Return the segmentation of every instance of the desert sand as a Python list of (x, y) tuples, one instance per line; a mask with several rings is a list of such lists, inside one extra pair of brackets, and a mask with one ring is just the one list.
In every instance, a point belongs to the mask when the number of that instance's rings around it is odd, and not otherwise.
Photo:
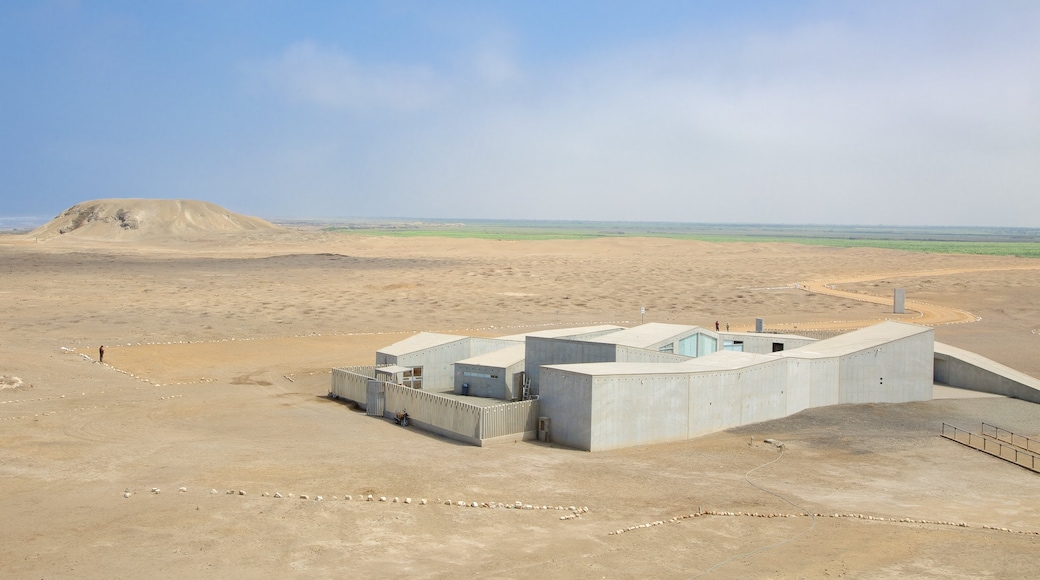
[[(601, 323), (636, 324), (645, 305), (645, 320), (749, 328), (762, 316), (768, 328), (805, 332), (852, 328), (889, 318), (936, 325), (936, 338), (1040, 377), (1040, 262), (1013, 258), (912, 254), (885, 250), (642, 239), (531, 242), (383, 238), (263, 227), (193, 235), (174, 230), (125, 238), (97, 231), (49, 236), (0, 236), (0, 443), (0, 568), (5, 578), (359, 577), (622, 578), (859, 578), (1036, 577), (1040, 569), (1040, 476), (938, 437), (942, 421), (977, 431), (982, 420), (1033, 437), (1040, 435), (1040, 405), (999, 397), (971, 397), (938, 387), (936, 400), (912, 404), (835, 406), (679, 443), (592, 454), (532, 441), (475, 448), (375, 419), (326, 398), (330, 367), (372, 362), (375, 349), (422, 330), (491, 336), (547, 328)], [(445, 501), (589, 508), (578, 517), (562, 520), (571, 510), (518, 510), (446, 506)], [(906, 287), (908, 306), (929, 305), (907, 315), (891, 315), (891, 292)], [(677, 519), (700, 511), (734, 513)], [(783, 453), (764, 438), (784, 441)]]

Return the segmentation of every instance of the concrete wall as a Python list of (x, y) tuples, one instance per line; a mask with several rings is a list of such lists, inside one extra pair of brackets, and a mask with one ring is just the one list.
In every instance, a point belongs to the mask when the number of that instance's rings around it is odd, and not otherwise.
[(977, 354), (937, 342), (934, 347), (934, 381), (951, 386), (1012, 397), (1040, 404), (1040, 380)]
[(588, 362), (616, 362), (616, 345), (610, 344), (595, 343), (566, 339), (527, 337), (525, 352), (525, 369), (526, 375), (530, 381), (532, 394), (539, 394), (540, 376), (541, 367), (545, 365), (570, 364)]
[[(594, 451), (607, 450), (643, 444), (683, 440), (687, 438), (689, 395), (689, 376), (685, 374), (656, 375), (632, 375), (594, 378), (592, 384), (591, 416), (592, 420), (591, 440), (587, 450)], [(557, 420), (553, 417), (554, 426)]]
[[(933, 334), (931, 330), (855, 352), (824, 356), (819, 355), (779, 357), (746, 367), (713, 371), (677, 371), (670, 369), (647, 373), (585, 374), (579, 366), (543, 368), (539, 403), (553, 426), (549, 440), (580, 449), (597, 451), (686, 439), (733, 427), (781, 418), (811, 407), (845, 403), (902, 402), (931, 399)], [(575, 349), (574, 356), (584, 353)]]
[(423, 366), (423, 390), (441, 391), (453, 389), (455, 379), (454, 362), (515, 345), (518, 343), (492, 339), (460, 337), (460, 340), (396, 356), (377, 351), (376, 365), (396, 365), (408, 367)]
[[(514, 378), (515, 374), (524, 370), (524, 361), (520, 361), (507, 367), (501, 367), (460, 363), (455, 364), (454, 394), (462, 394), (461, 384), (469, 384), (469, 395), (507, 400), (517, 397), (519, 393), (513, 393)], [(465, 372), (492, 375), (488, 378), (475, 376), (465, 376)]]
[(423, 390), (446, 390), (451, 388), (454, 379), (453, 362), (469, 357), (469, 338), (460, 336), (460, 340), (417, 351), (396, 356), (377, 352), (377, 365), (389, 364), (407, 367), (423, 366)]
[(839, 361), (839, 403), (896, 403), (931, 399), (933, 376), (933, 357), (934, 331), (930, 331), (897, 340), (856, 353), (840, 356)]
[(783, 350), (792, 350), (817, 341), (810, 338), (796, 338), (766, 334), (750, 333), (737, 333), (719, 332), (719, 349), (722, 350), (722, 340), (743, 341), (743, 352), (755, 354), (768, 354), (773, 352), (773, 343), (783, 343)]
[[(614, 362), (653, 363), (675, 363), (689, 360), (693, 357), (632, 347), (618, 345), (616, 348), (615, 358)], [(579, 361), (582, 362), (601, 362), (599, 361)]]
[(591, 429), (592, 408), (591, 404), (592, 388), (592, 378), (586, 375), (549, 368), (544, 370), (543, 379), (552, 386), (552, 393), (539, 397), (540, 414), (551, 418), (549, 440), (570, 447), (590, 451), (592, 434)]

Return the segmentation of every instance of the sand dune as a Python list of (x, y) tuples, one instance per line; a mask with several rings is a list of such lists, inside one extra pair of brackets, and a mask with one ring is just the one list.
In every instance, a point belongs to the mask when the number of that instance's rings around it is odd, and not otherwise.
[(211, 233), (229, 233), (261, 230), (274, 231), (280, 228), (262, 219), (239, 214), (208, 202), (191, 200), (125, 198), (127, 199), (103, 199), (84, 202), (71, 207), (43, 226), (28, 235), (43, 240), (63, 236), (116, 240), (180, 237)]

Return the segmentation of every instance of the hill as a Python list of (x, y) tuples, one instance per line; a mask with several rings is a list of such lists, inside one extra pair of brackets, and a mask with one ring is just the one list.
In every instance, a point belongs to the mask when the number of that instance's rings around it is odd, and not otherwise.
[(88, 201), (73, 206), (29, 234), (41, 240), (67, 236), (97, 239), (125, 240), (145, 238), (188, 237), (213, 233), (227, 233), (265, 231), (276, 231), (282, 229), (262, 219), (239, 214), (208, 202), (191, 200), (125, 198), (121, 199), (105, 199)]

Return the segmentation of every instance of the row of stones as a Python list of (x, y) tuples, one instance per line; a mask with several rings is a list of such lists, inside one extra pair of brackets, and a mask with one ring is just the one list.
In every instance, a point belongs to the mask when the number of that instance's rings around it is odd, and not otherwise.
[[(147, 401), (156, 400), (169, 400), (182, 397), (184, 396), (180, 394), (163, 396), (154, 399), (144, 399), (119, 403), (115, 403), (112, 405), (97, 405), (68, 409), (48, 411), (41, 413), (35, 413), (31, 415), (25, 415), (4, 417), (0, 417), (0, 421), (5, 421), (27, 419), (50, 416), (69, 413), (76, 414), (89, 410), (105, 408), (123, 405), (130, 405)], [(6, 401), (9, 402), (23, 402), (21, 401)], [(64, 394), (58, 398), (65, 398)], [(54, 397), (47, 397), (48, 400)]]
[[(743, 516), (773, 518), (792, 518), (804, 516), (809, 516), (809, 514), (791, 514), (747, 512), (705, 511), (691, 514), (676, 516), (666, 520), (661, 520), (619, 529), (608, 533), (608, 535), (617, 535), (639, 529), (644, 529), (669, 523), (677, 523), (686, 519), (709, 515), (714, 516)], [(816, 513), (814, 517), (851, 518), (887, 522), (908, 523), (937, 525), (968, 528), (974, 527), (964, 522), (957, 522), (937, 520), (926, 520), (907, 518), (888, 518), (863, 514), (841, 513), (828, 514)], [(1040, 531), (1012, 530), (1008, 528), (985, 525), (978, 525), (979, 528), (1011, 533), (1031, 535), (1040, 535)]]
[[(518, 500), (509, 504), (498, 502), (469, 502), (462, 500), (444, 500), (438, 499), (437, 503), (450, 506), (477, 508), (529, 510), (545, 510), (568, 511), (572, 513), (560, 517), (561, 520), (573, 519), (589, 512), (589, 508), (585, 506), (551, 506), (527, 504)], [(357, 501), (412, 504), (414, 499), (408, 497), (404, 498), (381, 496), (377, 497), (370, 494), (361, 494), (356, 497)], [(271, 493), (263, 492), (260, 497), (287, 498), (298, 498), (304, 500), (311, 500), (312, 496), (308, 494), (295, 495), (291, 492), (283, 496), (280, 492)], [(225, 495), (247, 496), (246, 490), (226, 490)], [(135, 493), (128, 487), (124, 492), (124, 498), (129, 498)], [(344, 495), (342, 500), (351, 501), (356, 500), (353, 495)], [(324, 496), (314, 494), (313, 501), (324, 501)], [(150, 492), (157, 495), (161, 493), (161, 488), (153, 487)], [(418, 505), (428, 505), (428, 500), (424, 498), (418, 500)], [(187, 487), (181, 487), (177, 490), (181, 493), (187, 493)], [(219, 494), (219, 490), (211, 489), (210, 494)], [(337, 496), (331, 496), (330, 500), (338, 500)]]

